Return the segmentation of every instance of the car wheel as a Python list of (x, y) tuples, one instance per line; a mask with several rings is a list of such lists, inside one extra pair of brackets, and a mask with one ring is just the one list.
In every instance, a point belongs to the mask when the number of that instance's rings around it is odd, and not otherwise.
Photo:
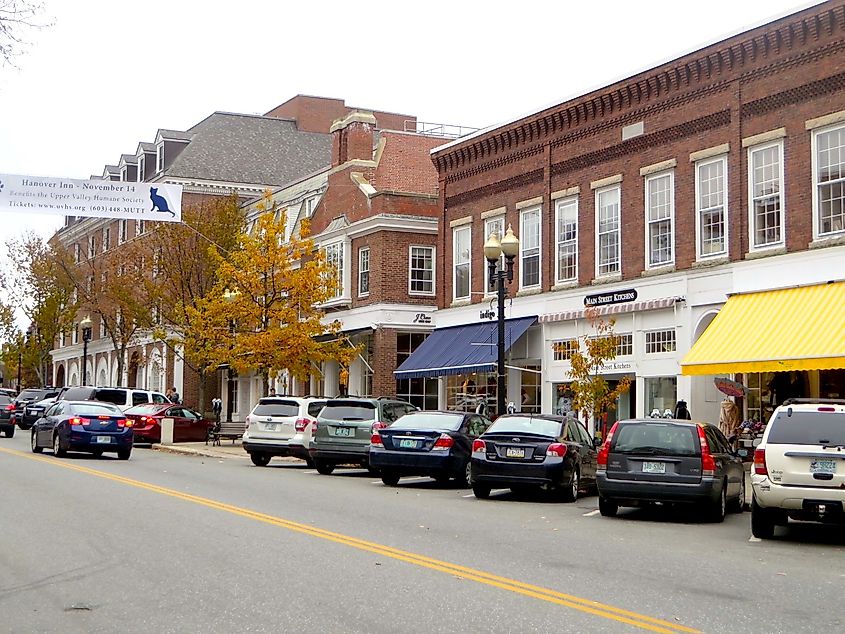
[(268, 454), (256, 452), (251, 452), (250, 457), (252, 462), (255, 466), (264, 467), (268, 465), (271, 458)]
[(66, 449), (61, 446), (61, 442), (60, 437), (58, 433), (54, 433), (53, 442), (53, 454), (57, 457), (64, 457), (66, 454)]
[(574, 469), (569, 484), (565, 484), (561, 491), (562, 497), (565, 502), (573, 502), (577, 500), (580, 484), (580, 476), (578, 470)]
[(31, 449), (33, 453), (42, 453), (43, 448), (39, 446), (38, 447), (35, 430), (31, 435)]
[(123, 460), (124, 461), (129, 459), (131, 455), (131, 449), (120, 449), (122, 450), (118, 450), (117, 455), (119, 460)]
[(764, 509), (757, 504), (756, 497), (752, 497), (751, 520), (751, 528), (753, 536), (760, 539), (770, 539), (774, 537), (775, 521), (774, 515), (770, 510)]
[(490, 497), (491, 487), (487, 485), (476, 484), (472, 486), (473, 493), (477, 499), (486, 499)]
[(381, 475), (381, 479), (384, 484), (388, 486), (395, 486), (399, 483), (400, 478), (399, 474), (395, 472), (383, 471)]
[(736, 499), (731, 501), (729, 505), (729, 510), (733, 512), (740, 513), (744, 512), (745, 500), (745, 480), (744, 475), (740, 482), (740, 487), (738, 495)]
[(335, 468), (335, 465), (318, 459), (314, 461), (315, 468), (319, 474), (324, 475), (331, 475)]
[(463, 487), (467, 487), (471, 486), (471, 462), (468, 460), (461, 475), (457, 476), (456, 481)]
[(727, 496), (726, 492), (727, 488), (727, 484), (723, 483), (718, 501), (709, 505), (708, 512), (710, 521), (717, 523), (724, 521), (727, 511)]
[(15, 426), (12, 426), (6, 430), (5, 431), (5, 436), (9, 438), (13, 438), (15, 431)]
[(613, 517), (617, 515), (618, 509), (618, 504), (604, 498), (599, 498), (599, 510), (601, 515), (605, 517)]

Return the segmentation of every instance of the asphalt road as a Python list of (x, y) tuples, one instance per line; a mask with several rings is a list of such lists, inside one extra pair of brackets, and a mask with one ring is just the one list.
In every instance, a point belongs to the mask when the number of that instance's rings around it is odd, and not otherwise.
[(475, 500), (468, 489), (439, 487), (427, 479), (403, 480), (398, 488), (389, 488), (362, 470), (340, 470), (327, 477), (293, 463), (273, 462), (267, 468), (254, 467), (246, 458), (215, 459), (168, 454), (137, 448), (129, 462), (71, 454), (65, 460), (29, 452), (28, 435), (19, 432), (13, 439), (0, 438), (0, 632), (618, 632), (639, 630), (665, 632), (835, 632), (845, 627), (842, 589), (845, 585), (845, 530), (836, 527), (792, 526), (770, 542), (750, 540), (749, 513), (729, 516), (724, 524), (707, 524), (694, 514), (623, 509), (616, 519), (600, 517), (595, 496), (584, 496), (573, 505), (500, 493), (485, 501)]

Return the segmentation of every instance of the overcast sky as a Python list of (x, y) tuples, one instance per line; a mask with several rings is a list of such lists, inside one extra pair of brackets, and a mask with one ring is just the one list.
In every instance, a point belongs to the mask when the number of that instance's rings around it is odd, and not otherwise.
[[(483, 127), (542, 109), (815, 3), (790, 0), (714, 0), (693, 3), (686, 0), (609, 0), (587, 3), (564, 1), (475, 2), (443, 1), (300, 2), (165, 0), (118, 2), (111, 0), (44, 0), (49, 28), (24, 34), (31, 43), (27, 54), (17, 59), (18, 68), (0, 67), (0, 173), (79, 178), (101, 173), (105, 164), (117, 164), (121, 153), (134, 154), (139, 141), (153, 141), (158, 128), (185, 130), (216, 110), (261, 114), (299, 93), (345, 99), (347, 105), (412, 114), (424, 121)], [(29, 228), (48, 235), (62, 219), (9, 214), (0, 227), (0, 244)]]

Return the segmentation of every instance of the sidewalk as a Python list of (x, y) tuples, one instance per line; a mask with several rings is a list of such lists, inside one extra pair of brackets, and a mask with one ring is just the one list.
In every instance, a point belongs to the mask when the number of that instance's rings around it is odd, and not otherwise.
[(220, 446), (213, 446), (209, 443), (199, 442), (188, 442), (169, 445), (155, 444), (151, 445), (152, 450), (178, 454), (219, 458), (244, 458), (248, 460), (249, 456), (243, 448), (240, 440), (235, 440), (234, 443), (230, 440), (221, 440)]

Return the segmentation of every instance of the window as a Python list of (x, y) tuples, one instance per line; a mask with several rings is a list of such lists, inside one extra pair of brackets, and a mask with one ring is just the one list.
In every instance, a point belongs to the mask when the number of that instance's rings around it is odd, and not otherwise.
[(137, 179), (136, 177), (137, 182), (144, 182), (144, 174), (145, 158), (142, 154), (138, 158)]
[(726, 220), (727, 157), (720, 157), (713, 160), (699, 161), (696, 165), (696, 207), (698, 250), (699, 259), (727, 253)]
[(156, 148), (156, 172), (162, 172), (164, 165), (164, 142), (158, 144)]
[(645, 350), (646, 354), (654, 354), (668, 352), (674, 352), (676, 348), (676, 338), (674, 329), (667, 329), (665, 330), (647, 331), (645, 334)]
[(556, 282), (560, 283), (577, 279), (577, 228), (578, 202), (577, 198), (563, 200), (559, 200), (556, 205)]
[(77, 264), (81, 262), (81, 249), (80, 245), (78, 243), (74, 244), (74, 257), (75, 261)]
[(471, 256), (470, 252), (471, 246), (471, 229), (468, 225), (464, 227), (456, 228), (453, 233), (453, 295), (454, 299), (468, 299), (470, 295), (471, 271)]
[(567, 339), (553, 342), (553, 359), (556, 361), (563, 361), (570, 360), (573, 354), (579, 350), (580, 345), (578, 339)]
[(102, 239), (102, 251), (105, 252), (110, 248), (110, 228), (106, 226), (103, 230)]
[(816, 235), (822, 236), (842, 232), (845, 228), (845, 126), (834, 129), (817, 132), (814, 136), (814, 198)]
[(646, 193), (646, 235), (647, 267), (662, 266), (673, 263), (673, 219), (674, 211), (673, 172), (646, 177), (645, 189)]
[[(424, 410), (438, 410), (438, 379), (421, 377), (410, 379), (396, 379), (396, 397)], [(397, 353), (396, 357), (397, 367), (411, 355), (427, 337), (427, 333), (415, 332), (398, 332), (397, 337)]]
[(520, 267), (521, 277), (520, 288), (539, 286), (541, 282), (540, 261), (541, 228), (540, 223), (541, 210), (540, 207), (521, 211), (520, 260)]
[(369, 295), (370, 269), (370, 248), (361, 248), (359, 251), (358, 296), (365, 296)]
[(644, 380), (644, 387), (646, 395), (645, 400), (645, 413), (647, 417), (656, 411), (662, 416), (668, 410), (674, 414), (677, 398), (677, 381), (676, 377), (646, 377)]
[(145, 220), (141, 219), (137, 219), (136, 222), (136, 235), (140, 235), (144, 233), (145, 233)]
[(633, 337), (632, 333), (624, 333), (622, 334), (616, 334), (617, 341), (616, 350), (616, 356), (631, 356), (633, 353)]
[(783, 243), (783, 213), (784, 207), (783, 192), (781, 184), (783, 179), (782, 142), (759, 147), (749, 148), (750, 228), (751, 232), (750, 241), (752, 248), (765, 248)]
[[(485, 241), (495, 232), (500, 240), (504, 237), (505, 227), (505, 218), (502, 216), (495, 218), (490, 218), (485, 221), (484, 241)], [(491, 279), (489, 266), (485, 259), (485, 270), (486, 292), (489, 294), (495, 293), (497, 289), (497, 285), (495, 278)], [(504, 270), (505, 266), (505, 259), (503, 254), (499, 259), (498, 270)]]
[(93, 258), (96, 253), (96, 240), (94, 235), (88, 236), (88, 257)]
[(434, 248), (422, 246), (411, 246), (409, 260), (409, 294), (415, 294), (434, 295)]
[(120, 181), (125, 182), (127, 181), (128, 174), (128, 170), (126, 166), (125, 166), (120, 169)]
[(305, 202), (305, 206), (306, 218), (310, 218), (313, 214), (314, 210), (319, 199), (319, 196), (313, 196), (315, 197), (308, 198)]
[(123, 219), (119, 221), (119, 233), (118, 244), (122, 244), (127, 240), (128, 230), (128, 220)]
[(104, 338), (107, 336), (106, 325), (105, 319), (101, 317), (99, 321), (100, 328), (99, 329), (99, 333), (100, 338)]
[(328, 299), (333, 300), (343, 297), (344, 289), (344, 246), (343, 242), (338, 242), (333, 244), (327, 245), (324, 249), (328, 265), (333, 268), (336, 273), (335, 288), (335, 293)]
[(621, 189), (618, 186), (596, 191), (596, 222), (597, 226), (596, 269), (597, 276), (615, 275), (620, 272), (620, 209)]
[(362, 363), (362, 371), (360, 379), (360, 388), (359, 395), (364, 396), (369, 396), (373, 394), (373, 378), (374, 374), (372, 366), (374, 358), (374, 336), (372, 334), (365, 336), (360, 349), (360, 356)]
[(79, 340), (79, 328), (78, 324), (74, 324), (74, 326), (72, 330), (72, 344), (78, 344)]

